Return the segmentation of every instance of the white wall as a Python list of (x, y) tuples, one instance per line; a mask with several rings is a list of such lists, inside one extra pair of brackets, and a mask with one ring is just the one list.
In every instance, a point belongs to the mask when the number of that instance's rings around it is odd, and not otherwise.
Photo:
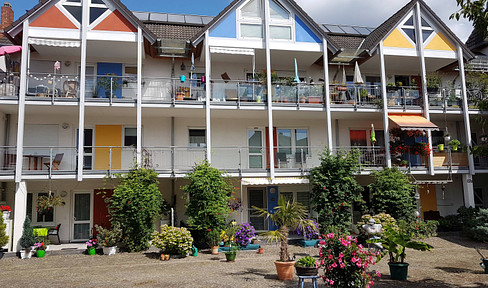
[(444, 194), (442, 192), (442, 185), (436, 185), (437, 208), (441, 216), (457, 214), (457, 210), (460, 206), (464, 206), (462, 179), (460, 175), (453, 175), (453, 182), (446, 184), (446, 188)]

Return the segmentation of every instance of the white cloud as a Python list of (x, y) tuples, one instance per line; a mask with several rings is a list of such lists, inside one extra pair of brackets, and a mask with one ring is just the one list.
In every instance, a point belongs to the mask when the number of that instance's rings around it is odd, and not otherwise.
[[(354, 25), (374, 27), (378, 26), (409, 2), (409, 0), (391, 0), (387, 1), (383, 0), (295, 0), (317, 23)], [(472, 31), (472, 24), (463, 18), (459, 21), (453, 20), (449, 20), (449, 16), (454, 12), (458, 10), (455, 0), (424, 0), (432, 9), (464, 43)]]

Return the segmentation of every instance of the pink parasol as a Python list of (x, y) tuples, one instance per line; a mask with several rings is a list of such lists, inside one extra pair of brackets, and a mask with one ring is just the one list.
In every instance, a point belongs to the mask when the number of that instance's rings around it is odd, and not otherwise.
[(20, 46), (4, 46), (0, 47), (0, 56), (2, 56), (6, 54), (12, 54), (18, 52), (22, 50), (22, 47)]

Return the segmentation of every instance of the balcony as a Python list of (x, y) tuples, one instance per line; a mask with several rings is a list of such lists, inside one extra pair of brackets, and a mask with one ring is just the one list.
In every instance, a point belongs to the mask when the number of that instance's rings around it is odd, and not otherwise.
[(79, 96), (79, 79), (78, 75), (62, 74), (34, 73), (30, 73), (28, 77), (26, 95), (26, 100), (33, 100), (50, 101), (54, 103), (56, 101), (76, 101)]
[(432, 109), (460, 109), (462, 106), (462, 93), (461, 89), (457, 88), (442, 88), (440, 89), (428, 89), (429, 107)]
[(329, 86), (330, 92), (330, 98), (332, 104), (341, 105), (347, 105), (357, 107), (382, 107), (383, 103), (381, 90), (381, 86), (377, 85), (358, 85), (354, 84), (340, 85), (334, 84)]
[(385, 152), (384, 148), (377, 146), (338, 146), (331, 151), (336, 154), (338, 151), (342, 151), (349, 152), (356, 149), (359, 153), (359, 164), (361, 165), (361, 169), (368, 169), (384, 167), (386, 166), (385, 156)]
[(288, 103), (291, 104), (315, 104), (324, 105), (324, 85), (322, 84), (291, 83), (293, 84), (276, 83), (272, 85), (273, 103), (277, 103), (284, 104)]
[(74, 174), (76, 170), (77, 149), (74, 147), (38, 147), (31, 146), (23, 148), (22, 174), (48, 175), (57, 174)]
[(12, 147), (4, 146), (5, 147), (0, 147), (0, 167), (1, 167), (0, 171), (0, 175), (3, 174), (13, 174), (15, 170), (17, 157), (16, 156), (16, 147)]
[(262, 105), (266, 102), (266, 85), (262, 84), (262, 82), (256, 81), (227, 80), (226, 80), (213, 80), (211, 83), (211, 98), (212, 104), (229, 105), (238, 105), (238, 106), (247, 104)]
[(398, 87), (394, 86), (387, 86), (387, 104), (389, 108), (399, 108), (408, 109), (413, 108), (422, 107), (423, 103), (421, 92), (421, 88), (414, 86), (402, 86)]
[(0, 77), (0, 99), (9, 99), (11, 98), (18, 99), (18, 97), (20, 81), (19, 73), (13, 72), (15, 73), (2, 73)]

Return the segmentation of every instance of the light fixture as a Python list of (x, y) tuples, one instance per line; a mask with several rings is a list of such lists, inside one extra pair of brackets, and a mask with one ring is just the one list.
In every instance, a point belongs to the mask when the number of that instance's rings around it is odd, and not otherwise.
[(64, 64), (67, 68), (68, 67), (71, 65), (71, 61), (67, 60), (69, 61), (65, 61)]
[(186, 66), (185, 65), (183, 61), (180, 67), (181, 71), (182, 71), (186, 70)]
[(68, 129), (69, 127), (69, 123), (64, 122), (63, 124), (62, 122), (62, 128), (64, 129)]

